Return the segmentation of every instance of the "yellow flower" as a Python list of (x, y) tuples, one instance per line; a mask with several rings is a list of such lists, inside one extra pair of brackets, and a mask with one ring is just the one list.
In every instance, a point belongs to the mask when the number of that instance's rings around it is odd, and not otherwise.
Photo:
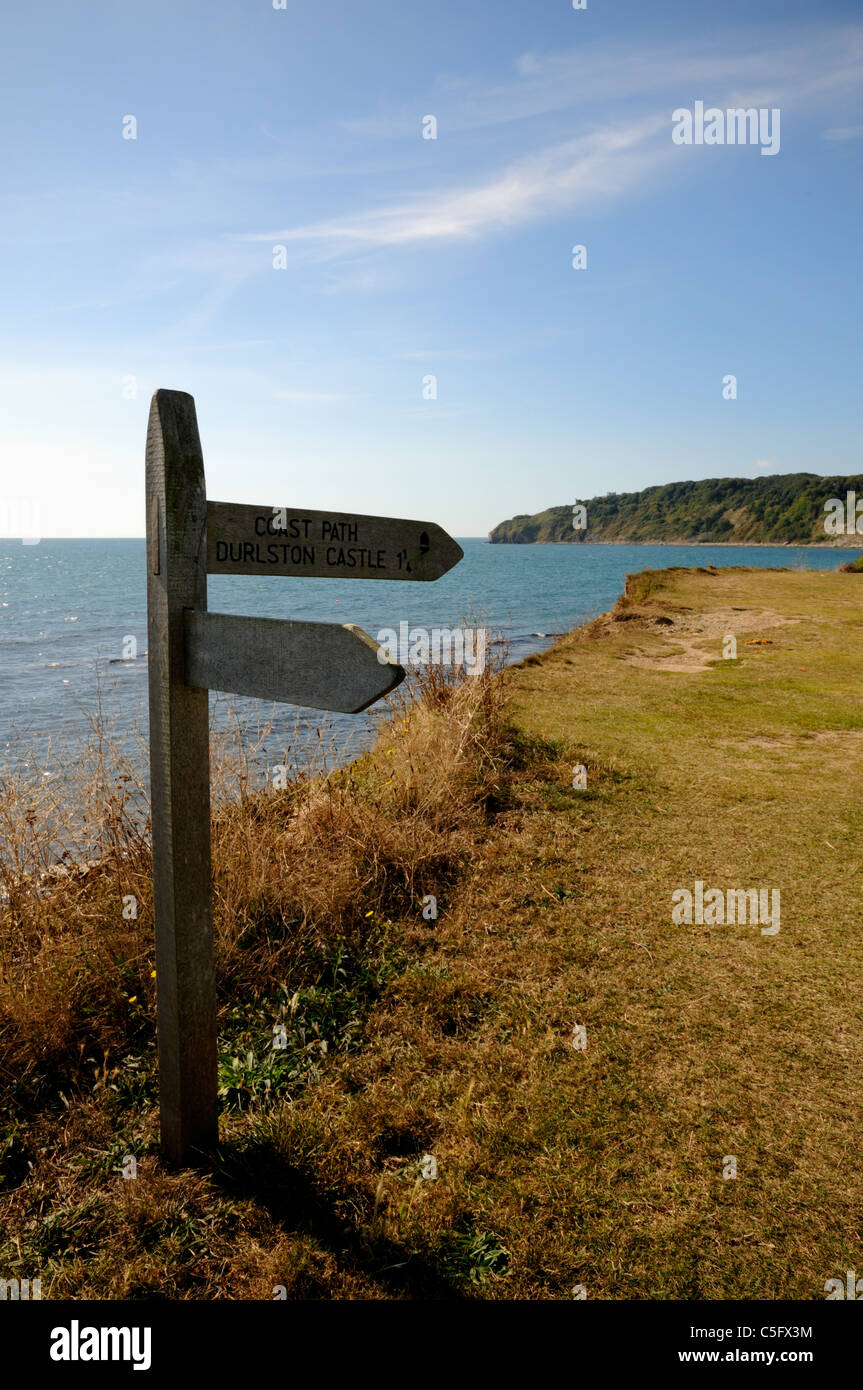
[(137, 996), (130, 996), (128, 1002), (131, 1003), (136, 1002), (137, 998)]

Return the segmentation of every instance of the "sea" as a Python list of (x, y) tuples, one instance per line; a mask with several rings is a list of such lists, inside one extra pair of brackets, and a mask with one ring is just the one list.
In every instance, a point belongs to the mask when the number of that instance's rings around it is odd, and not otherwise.
[[(96, 712), (116, 739), (133, 738), (133, 756), (146, 760), (147, 666), (145, 543), (143, 539), (44, 539), (35, 544), (0, 539), (0, 771), (23, 763), (36, 768), (49, 757), (73, 758), (91, 735)], [(629, 572), (673, 566), (735, 566), (835, 569), (853, 556), (846, 550), (796, 547), (601, 545), (493, 545), (481, 538), (459, 538), (465, 558), (445, 576), (431, 583), (301, 578), (209, 576), (208, 601), (211, 611), (328, 622), (354, 622), (378, 640), (383, 629), (485, 627), (490, 651), (513, 663), (544, 649), (559, 635), (614, 606)], [(213, 728), (264, 731), (271, 749), (283, 745), (298, 766), (325, 742), (335, 763), (352, 758), (373, 740), (378, 717), (374, 707), (363, 715), (328, 714), (210, 693)]]

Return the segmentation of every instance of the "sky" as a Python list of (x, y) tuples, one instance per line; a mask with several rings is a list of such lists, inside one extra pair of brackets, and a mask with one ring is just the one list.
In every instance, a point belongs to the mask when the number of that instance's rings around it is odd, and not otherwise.
[[(681, 479), (807, 471), (824, 474), (861, 472), (860, 263), (863, 150), (863, 5), (789, 0), (590, 0), (578, 11), (566, 0), (274, 0), (148, 0), (145, 5), (52, 0), (7, 9), (0, 25), (0, 122), (5, 150), (0, 195), (0, 535), (22, 535), (21, 516), (36, 507), (42, 536), (143, 536), (144, 441), (151, 393), (161, 386), (194, 394), (210, 498), (435, 520), (456, 536), (480, 536), (511, 515)], [(673, 112), (704, 106), (779, 109), (779, 151), (764, 155), (760, 144), (676, 144)], [(584, 268), (574, 268), (573, 246), (586, 247)]]

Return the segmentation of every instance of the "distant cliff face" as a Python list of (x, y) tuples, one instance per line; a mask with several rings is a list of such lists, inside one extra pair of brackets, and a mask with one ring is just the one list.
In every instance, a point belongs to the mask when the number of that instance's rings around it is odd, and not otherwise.
[(519, 515), (496, 526), (489, 534), (491, 543), (653, 543), (824, 544), (863, 547), (863, 475), (825, 477), (805, 473), (745, 479), (732, 478), (673, 483), (630, 493), (610, 494), (548, 509), (535, 515)]

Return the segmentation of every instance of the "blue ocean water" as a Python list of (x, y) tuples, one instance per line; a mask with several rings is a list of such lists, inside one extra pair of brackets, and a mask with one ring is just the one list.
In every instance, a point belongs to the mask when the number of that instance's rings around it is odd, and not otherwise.
[[(212, 611), (310, 620), (357, 623), (371, 635), (404, 622), (425, 628), (455, 626), (465, 620), (500, 631), (508, 641), (511, 661), (547, 647), (552, 637), (613, 606), (628, 574), (645, 568), (681, 565), (835, 568), (851, 557), (846, 550), (804, 548), (610, 545), (491, 545), (482, 539), (460, 539), (465, 555), (459, 566), (434, 583), (210, 576), (208, 605)], [(146, 732), (146, 621), (144, 541), (136, 539), (62, 540), (26, 544), (0, 539), (0, 764), (31, 749), (37, 758), (49, 741), (72, 746), (85, 734), (99, 696), (105, 714), (117, 732), (136, 726)], [(274, 736), (296, 739), (297, 710), (287, 706), (267, 706), (232, 696), (229, 704), (253, 724), (275, 714)], [(355, 751), (369, 741), (373, 721), (366, 716), (329, 715), (324, 721), (337, 742)], [(211, 696), (216, 722), (228, 719), (225, 697)], [(138, 659), (123, 660), (129, 638), (136, 638)], [(304, 711), (307, 730), (322, 723), (319, 712)]]

